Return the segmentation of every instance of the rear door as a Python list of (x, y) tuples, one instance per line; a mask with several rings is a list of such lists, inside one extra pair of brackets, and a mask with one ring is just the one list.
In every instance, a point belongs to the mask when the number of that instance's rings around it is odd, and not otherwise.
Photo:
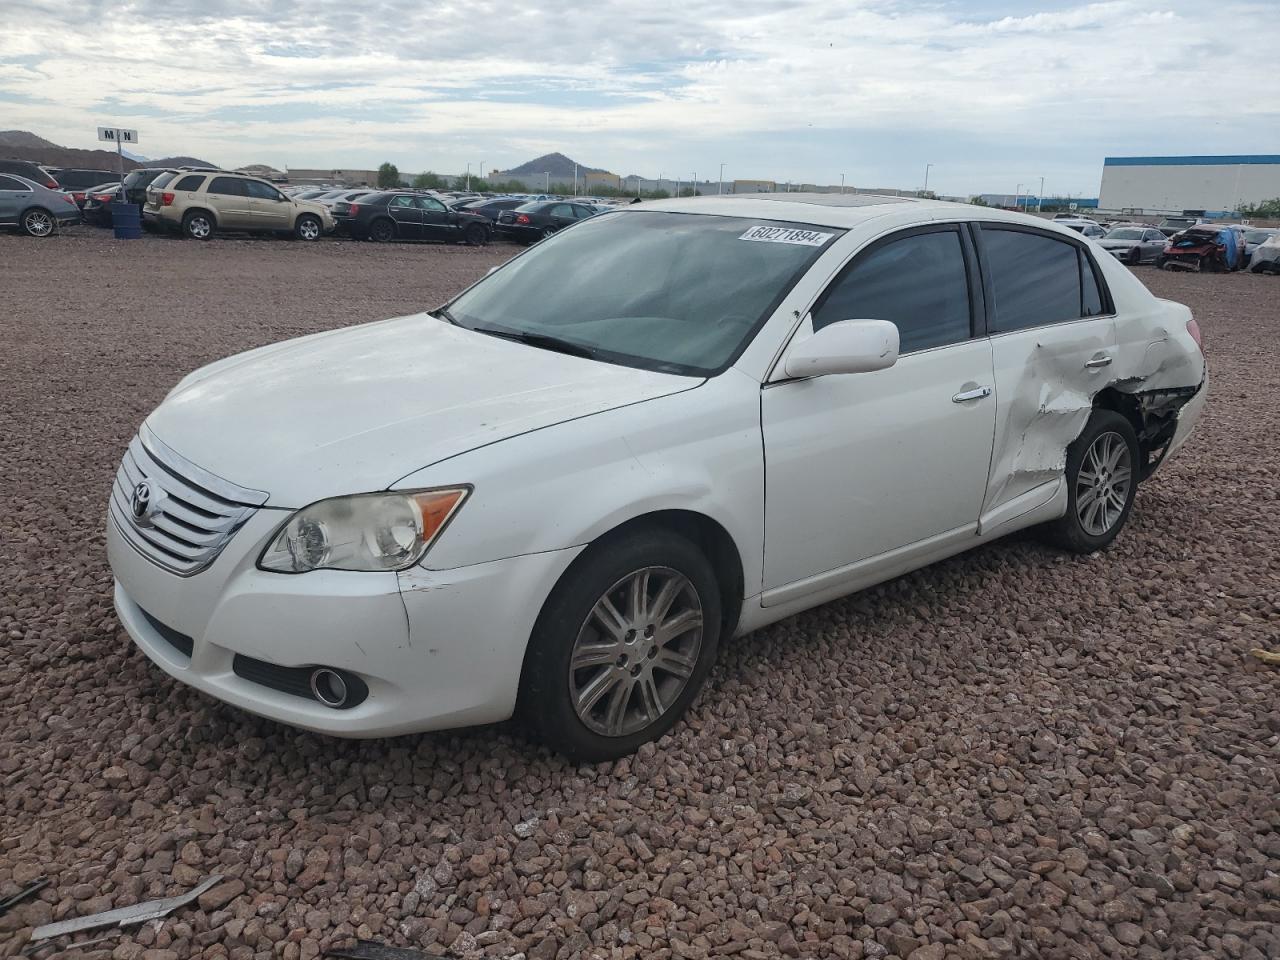
[(252, 229), (254, 221), (249, 205), (249, 197), (244, 180), (236, 177), (213, 177), (205, 187), (205, 198), (212, 209), (220, 227), (231, 229)]
[(995, 446), (983, 510), (983, 532), (1048, 502), (1056, 495), (1065, 467), (1066, 449), (1085, 425), (1094, 395), (1109, 382), (1118, 346), (1113, 306), (1100, 274), (1085, 244), (1050, 231), (1004, 223), (982, 223), (977, 231), (984, 279), (997, 399)]
[(421, 237), (425, 240), (444, 241), (456, 239), (457, 231), (456, 222), (458, 218), (456, 213), (451, 213), (437, 198), (426, 196), (419, 196), (415, 198), (422, 217)]
[(404, 239), (420, 239), (422, 235), (422, 211), (416, 202), (417, 198), (412, 195), (395, 195), (388, 205), (388, 213), (396, 223), (397, 237)]
[(30, 187), (18, 179), (0, 174), (0, 223), (10, 224), (17, 223), (20, 212), (28, 203), (33, 193)]

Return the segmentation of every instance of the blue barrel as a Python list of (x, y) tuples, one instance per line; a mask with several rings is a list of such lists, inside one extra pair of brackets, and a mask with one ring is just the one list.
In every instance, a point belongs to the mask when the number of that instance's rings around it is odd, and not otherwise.
[(112, 202), (111, 207), (114, 236), (118, 239), (138, 239), (142, 237), (140, 206), (135, 204)]

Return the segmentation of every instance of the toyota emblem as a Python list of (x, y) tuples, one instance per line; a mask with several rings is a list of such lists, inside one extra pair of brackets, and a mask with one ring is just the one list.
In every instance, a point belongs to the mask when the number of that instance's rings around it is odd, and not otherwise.
[(144, 479), (134, 487), (130, 500), (130, 508), (134, 522), (139, 526), (150, 526), (152, 517), (157, 507), (159, 498), (149, 481)]

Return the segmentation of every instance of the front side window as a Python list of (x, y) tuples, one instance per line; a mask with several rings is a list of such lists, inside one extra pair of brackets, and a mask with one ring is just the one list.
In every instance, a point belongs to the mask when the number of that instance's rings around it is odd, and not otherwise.
[(881, 243), (859, 256), (829, 288), (813, 312), (814, 331), (835, 322), (853, 319), (874, 319), (891, 321), (899, 328), (900, 352), (907, 353), (967, 340), (971, 333), (971, 313), (965, 255), (957, 229), (915, 234)]
[(992, 333), (1006, 332), (1077, 319), (1084, 317), (1081, 262), (1075, 245), (1045, 235), (984, 225), (982, 229), (983, 253), (992, 287), (993, 301), (989, 308)]
[(798, 279), (842, 231), (836, 228), (734, 217), (635, 210), (595, 216), (520, 255), (447, 305), (448, 315), (461, 326), (529, 342), (551, 340), (604, 361), (693, 376), (715, 375), (731, 364)]
[(245, 181), (230, 177), (214, 177), (207, 188), (208, 193), (212, 194), (232, 196), (248, 196), (245, 187)]
[(277, 201), (282, 199), (281, 194), (274, 187), (262, 182), (249, 180), (243, 182), (247, 191), (248, 196), (258, 199)]

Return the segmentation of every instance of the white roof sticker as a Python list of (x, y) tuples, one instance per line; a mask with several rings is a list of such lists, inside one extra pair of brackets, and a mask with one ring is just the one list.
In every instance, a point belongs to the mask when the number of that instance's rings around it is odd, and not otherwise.
[(832, 233), (781, 227), (758, 225), (747, 230), (739, 239), (749, 241), (814, 246), (822, 246), (832, 237)]

